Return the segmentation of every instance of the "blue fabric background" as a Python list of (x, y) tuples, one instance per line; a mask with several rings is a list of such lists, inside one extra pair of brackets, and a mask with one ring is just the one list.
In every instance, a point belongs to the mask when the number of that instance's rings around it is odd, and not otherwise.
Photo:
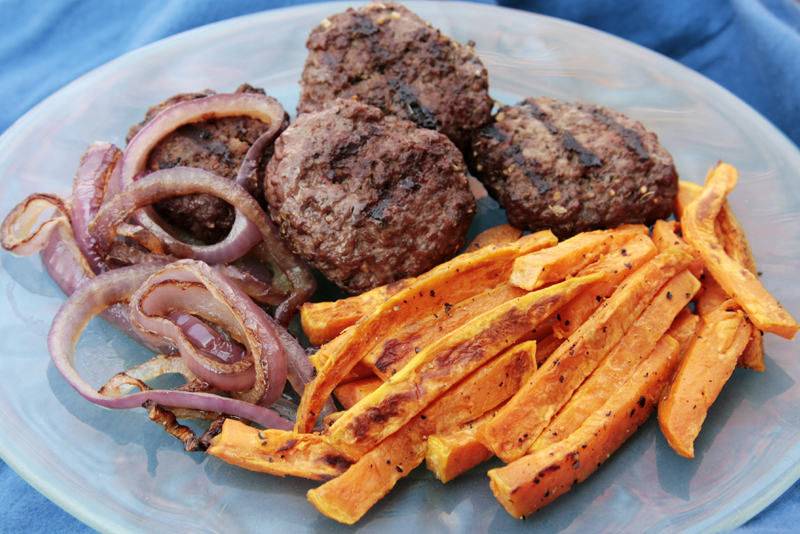
[[(672, 58), (716, 81), (757, 110), (800, 146), (800, 2), (794, 0), (560, 0), (498, 0), (502, 5), (571, 20), (626, 38)], [(24, 113), (63, 86), (95, 68), (127, 52), (182, 31), (232, 17), (308, 2), (304, 0), (239, 0), (231, 3), (212, 0), (139, 0), (134, 2), (118, 0), (0, 0), (0, 134), (6, 130)], [(0, 461), (0, 533), (83, 533), (94, 532), (46, 499)], [(769, 507), (739, 529), (738, 533), (784, 533), (800, 531), (800, 482)]]

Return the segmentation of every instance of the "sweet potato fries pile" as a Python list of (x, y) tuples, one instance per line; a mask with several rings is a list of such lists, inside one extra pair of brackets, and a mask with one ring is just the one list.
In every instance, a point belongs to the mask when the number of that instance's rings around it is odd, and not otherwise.
[[(656, 406), (662, 430), (676, 452), (689, 458), (708, 409), (737, 365), (763, 371), (762, 331), (792, 339), (799, 325), (762, 287), (747, 242), (725, 199), (736, 183), (737, 170), (723, 162), (708, 176), (705, 188), (683, 182), (674, 221), (660, 221), (651, 229), (636, 225), (580, 234), (559, 244), (549, 231), (523, 236), (506, 226), (488, 231), (467, 248), (467, 252), (421, 276), (332, 303), (306, 304), (301, 315), (308, 339), (322, 346), (313, 358), (317, 374), (304, 393), (294, 431), (259, 430), (229, 418), (211, 439), (208, 452), (238, 466), (283, 476), (289, 474), (325, 481), (307, 496), (324, 515), (353, 525), (403, 477), (424, 461), (443, 483), (496, 455), (508, 465), (488, 471), (491, 488), (501, 505), (516, 518), (531, 514), (586, 478), (645, 421)], [(346, 410), (325, 418), (322, 432), (314, 431), (319, 412), (332, 393)]]

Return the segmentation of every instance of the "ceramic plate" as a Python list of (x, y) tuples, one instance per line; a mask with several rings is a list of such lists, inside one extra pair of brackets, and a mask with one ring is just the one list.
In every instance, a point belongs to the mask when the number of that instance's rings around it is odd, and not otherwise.
[[(443, 486), (421, 467), (409, 474), (354, 527), (343, 526), (320, 515), (304, 496), (316, 482), (251, 473), (198, 453), (188, 454), (141, 410), (117, 413), (99, 408), (81, 399), (53, 368), (45, 344), (50, 321), (65, 298), (43, 272), (39, 258), (16, 258), (0, 252), (0, 340), (3, 357), (0, 362), (0, 455), (27, 481), (74, 516), (102, 532), (505, 532), (655, 532), (712, 531), (735, 527), (760, 511), (800, 476), (800, 364), (797, 343), (766, 336), (767, 372), (736, 371), (711, 411), (696, 444), (697, 458), (681, 459), (670, 449), (652, 418), (588, 480), (524, 522), (512, 519), (493, 499), (483, 465)], [(490, 73), (493, 98), (508, 104), (540, 94), (612, 107), (644, 123), (673, 155), (682, 179), (699, 182), (719, 158), (740, 168), (740, 183), (729, 200), (750, 239), (765, 285), (795, 317), (800, 316), (800, 290), (797, 283), (800, 264), (800, 154), (786, 138), (751, 109), (715, 84), (671, 61), (630, 43), (580, 26), (527, 13), (476, 4), (424, 2), (408, 6), (461, 43), (472, 39)], [(0, 138), (0, 196), (3, 214), (32, 191), (68, 194), (79, 157), (90, 141), (105, 140), (123, 146), (128, 127), (141, 119), (147, 107), (176, 93), (211, 88), (224, 93), (244, 82), (263, 87), (289, 110), (295, 110), (307, 34), (322, 19), (349, 6), (340, 2), (277, 10), (211, 25), (162, 41), (120, 58), (69, 85), (26, 115)], [(97, 387), (115, 372), (148, 355), (116, 331), (99, 321), (86, 330), (78, 350), (78, 369)], [(484, 198), (473, 232), (505, 220), (497, 205)]]

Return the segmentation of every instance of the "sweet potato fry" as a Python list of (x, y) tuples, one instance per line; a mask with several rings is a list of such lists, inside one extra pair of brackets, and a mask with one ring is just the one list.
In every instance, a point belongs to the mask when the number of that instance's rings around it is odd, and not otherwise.
[(333, 302), (305, 303), (300, 307), (301, 327), (312, 345), (322, 345), (337, 337), (348, 327), (353, 325), (362, 317), (390, 296), (408, 286), (415, 279), (403, 279), (396, 282), (375, 288), (360, 295), (338, 300)]
[(703, 317), (695, 339), (683, 357), (667, 392), (659, 403), (658, 415), (660, 427), (670, 445), (679, 455), (689, 458), (694, 458), (693, 445), (709, 409), (732, 373), (739, 357), (750, 337), (752, 325), (745, 320), (742, 310), (735, 306), (734, 301), (728, 300), (716, 310)]
[[(739, 264), (747, 268), (755, 277), (759, 277), (756, 263), (744, 231), (734, 215), (726, 198), (715, 220), (715, 233), (722, 244), (726, 254)], [(758, 371), (765, 371), (764, 359), (763, 334), (758, 328), (754, 328), (750, 341), (740, 357), (739, 365), (745, 368)], [(676, 205), (676, 216), (684, 210), (686, 206), (696, 199), (703, 192), (703, 187), (692, 183), (680, 182), (678, 201)], [(698, 306), (709, 310), (714, 308), (728, 296), (717, 283), (713, 282), (714, 293), (705, 296), (701, 296), (698, 300)], [(707, 179), (713, 175), (714, 170), (710, 169)]]
[(690, 308), (686, 307), (679, 314), (675, 319), (667, 332), (670, 336), (678, 342), (680, 346), (680, 356), (682, 357), (685, 352), (691, 344), (693, 340), (700, 321), (700, 317), (692, 313)]
[(744, 310), (755, 326), (765, 332), (769, 332), (791, 340), (800, 326), (797, 322), (760, 283), (757, 277), (726, 254), (716, 235), (715, 220), (721, 208), (726, 195), (734, 189), (739, 173), (731, 165), (720, 163), (708, 181), (701, 195), (685, 209), (681, 223), (685, 240), (698, 250), (707, 268), (722, 287)]
[(345, 474), (308, 493), (308, 498), (325, 515), (341, 522), (352, 524), (389, 491), (397, 481), (422, 462), (425, 456), (426, 447), (424, 437), (435, 433), (439, 433), (471, 420), (508, 399), (519, 387), (526, 377), (535, 370), (535, 342), (509, 350), (480, 368), (448, 391), (418, 415), (361, 457)]
[(537, 343), (536, 357), (538, 365), (541, 365), (557, 350), (559, 346), (567, 341), (559, 337), (553, 333), (552, 333)]
[(587, 277), (577, 278), (531, 293), (500, 306), (474, 319), (466, 325), (422, 350), (399, 372), (374, 392), (345, 413), (328, 431), (328, 435), (335, 443), (367, 451), (397, 430), (458, 381), (513, 344), (575, 295), (589, 283), (599, 279), (601, 274)]
[[(334, 302), (306, 303), (301, 308), (301, 322), (304, 332), (312, 344), (321, 345), (333, 339), (391, 296), (403, 290), (418, 280), (431, 276), (438, 276), (437, 271), (446, 267), (441, 266), (416, 278), (408, 278), (371, 290), (360, 295), (338, 300)], [(551, 232), (545, 231), (523, 236), (508, 244), (518, 247), (518, 255), (522, 255), (557, 244), (557, 240)], [(493, 255), (486, 244), (481, 254)], [(471, 257), (479, 262), (480, 254)], [(499, 235), (494, 238), (501, 241)], [(468, 247), (467, 252), (472, 252)]]
[[(749, 270), (755, 277), (759, 277), (757, 266), (748, 241), (743, 229), (736, 219), (726, 199), (717, 217), (717, 231), (724, 245), (725, 251), (732, 259)], [(749, 342), (739, 359), (739, 366), (756, 371), (765, 371), (763, 339), (763, 334), (759, 329), (754, 328)]]
[(259, 430), (233, 419), (226, 419), (223, 424), (221, 432), (210, 439), (210, 445), (207, 450), (208, 454), (218, 457), (228, 463), (252, 470), (279, 476), (291, 475), (321, 481), (329, 480), (342, 474), (358, 459), (333, 445), (325, 437), (315, 434), (297, 434), (293, 432), (273, 429)]
[(700, 278), (704, 271), (705, 267), (703, 261), (698, 252), (684, 241), (682, 237), (677, 234), (680, 232), (680, 223), (676, 221), (671, 221), (657, 220), (653, 227), (652, 234), (652, 238), (656, 246), (660, 252), (671, 246), (675, 246), (684, 250), (693, 256), (696, 260), (688, 267), (695, 277)]
[[(326, 343), (326, 350), (317, 352), (309, 355), (309, 358), (315, 370), (323, 369), (327, 360), (326, 354), (335, 352), (338, 348), (346, 339), (343, 334)], [(347, 374), (341, 377), (339, 385), (375, 376), (371, 368), (358, 361)]]
[(321, 513), (339, 522), (351, 525), (358, 521), (368, 510), (391, 490), (400, 478), (404, 477), (424, 460), (426, 447), (416, 423), (412, 422), (384, 440), (379, 446), (368, 452), (339, 477), (307, 492), (307, 498)]
[(514, 517), (523, 518), (544, 506), (570, 489), (574, 483), (583, 481), (609, 457), (647, 418), (652, 411), (677, 362), (678, 343), (665, 336), (668, 341), (641, 363), (632, 377), (596, 412), (577, 430), (564, 440), (521, 458), (505, 467), (489, 470), (490, 486), (500, 504)]
[(552, 444), (565, 438), (579, 427), (593, 413), (601, 407), (630, 376), (641, 361), (655, 349), (656, 345), (672, 324), (675, 317), (690, 301), (701, 285), (688, 269), (676, 275), (659, 291), (650, 304), (628, 330), (621, 340), (576, 391), (570, 399), (531, 446), (531, 451), (544, 449)]
[(512, 285), (528, 290), (532, 290), (570, 277), (614, 248), (619, 248), (636, 235), (649, 233), (649, 229), (640, 225), (626, 225), (614, 230), (598, 231), (581, 233), (554, 246), (516, 259), (510, 281)]
[(311, 432), (321, 409), (330, 393), (360, 360), (383, 339), (390, 337), (405, 324), (418, 320), (436, 310), (443, 310), (446, 303), (459, 302), (482, 291), (502, 272), (510, 270), (512, 260), (520, 255), (552, 245), (555, 239), (550, 231), (525, 236), (512, 244), (496, 247), (487, 247), (471, 253), (465, 253), (433, 269), (402, 290), (392, 295), (344, 333), (346, 337), (334, 350), (325, 348), (331, 344), (322, 346), (319, 352), (324, 352), (325, 365), (317, 371), (315, 379), (307, 385), (298, 410), (296, 428), (297, 432)]
[(374, 391), (383, 383), (382, 379), (376, 376), (366, 378), (346, 383), (339, 386), (333, 391), (336, 398), (345, 409), (348, 409), (365, 397)]
[(470, 469), (491, 458), (494, 454), (476, 439), (476, 432), (481, 426), (495, 415), (496, 411), (492, 410), (475, 420), (450, 431), (439, 434), (429, 435), (426, 441), (426, 467), (441, 481), (445, 483)]
[(706, 273), (700, 278), (702, 287), (695, 300), (695, 312), (701, 317), (706, 315), (717, 308), (721, 304), (731, 298), (710, 273)]
[[(680, 221), (687, 206), (693, 202), (703, 191), (703, 186), (695, 183), (680, 180), (679, 183), (678, 195), (676, 197), (674, 207), (674, 214), (676, 219)], [(709, 170), (707, 177), (713, 173), (713, 168)]]
[(469, 252), (491, 245), (502, 245), (511, 243), (519, 238), (522, 234), (522, 230), (515, 228), (508, 224), (503, 224), (487, 229), (474, 238), (472, 242), (465, 248), (465, 252)]
[(391, 336), (386, 337), (362, 358), (362, 363), (370, 367), (375, 374), (386, 380), (404, 367), (416, 354), (421, 348), (430, 345), (440, 338), (463, 326), (475, 317), (511, 300), (521, 297), (528, 292), (501, 280), (497, 286), (455, 304), (445, 303), (444, 308), (406, 325)]
[(570, 337), (568, 343), (562, 344), (512, 399), (506, 405), (493, 420), (482, 427), (478, 435), (479, 439), (501, 459), (509, 463), (523, 456), (554, 416), (570, 398), (575, 390), (619, 341), (665, 283), (692, 262), (692, 257), (684, 251), (673, 247), (665, 251), (630, 276), (603, 306)]
[(647, 235), (637, 235), (629, 241), (621, 248), (602, 257), (579, 272), (579, 276), (602, 272), (607, 274), (607, 278), (591, 285), (562, 309), (557, 316), (557, 321), (552, 328), (558, 337), (565, 338), (569, 336), (595, 312), (602, 302), (611, 296), (618, 285), (628, 276), (655, 256), (657, 252), (656, 246)]

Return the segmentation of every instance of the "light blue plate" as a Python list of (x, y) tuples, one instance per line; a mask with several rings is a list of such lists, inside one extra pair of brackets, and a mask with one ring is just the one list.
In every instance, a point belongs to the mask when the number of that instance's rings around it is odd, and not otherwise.
[[(80, 398), (53, 368), (45, 344), (50, 321), (64, 298), (44, 273), (38, 259), (0, 254), (0, 291), (0, 455), (26, 480), (73, 515), (102, 532), (236, 532), (612, 532), (705, 532), (733, 528), (756, 514), (800, 477), (800, 363), (797, 344), (767, 335), (767, 372), (736, 371), (715, 404), (697, 442), (695, 460), (681, 459), (671, 450), (652, 419), (585, 482), (524, 522), (514, 520), (496, 504), (482, 466), (444, 486), (422, 469), (416, 469), (354, 527), (342, 526), (320, 515), (304, 496), (316, 483), (247, 472), (205, 455), (184, 453), (179, 443), (150, 421), (142, 410), (120, 413), (100, 409)], [(765, 285), (795, 317), (800, 317), (800, 180), (800, 153), (785, 137), (747, 106), (713, 83), (667, 59), (616, 38), (566, 22), (484, 5), (428, 2), (408, 5), (445, 33), (464, 43), (471, 39), (489, 70), (493, 96), (506, 104), (541, 94), (612, 107), (646, 124), (674, 156), (682, 179), (700, 182), (719, 158), (740, 168), (741, 180), (730, 201), (751, 242)], [(80, 156), (90, 141), (105, 140), (123, 146), (128, 127), (141, 119), (147, 107), (176, 93), (207, 88), (228, 92), (244, 81), (265, 88), (292, 112), (298, 97), (298, 81), (306, 54), (304, 43), (310, 29), (328, 15), (344, 10), (347, 3), (308, 5), (226, 21), (173, 37), (122, 57), (72, 83), (31, 111), (0, 138), (0, 196), (3, 214), (32, 191), (68, 194)], [(79, 348), (79, 368), (93, 385), (100, 385), (115, 372), (147, 354), (111, 328), (100, 322), (89, 327)], [(484, 198), (475, 230), (504, 221), (496, 205)]]

